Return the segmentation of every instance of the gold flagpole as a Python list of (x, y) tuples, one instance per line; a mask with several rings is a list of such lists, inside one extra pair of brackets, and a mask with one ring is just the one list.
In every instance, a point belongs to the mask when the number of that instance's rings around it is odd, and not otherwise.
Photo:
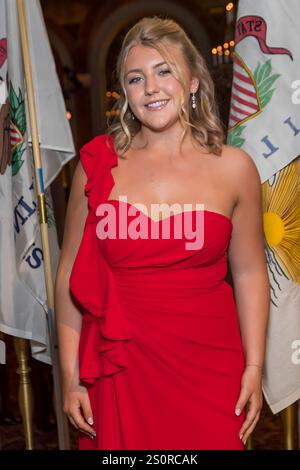
[(17, 5), (23, 57), (26, 84), (28, 99), (30, 125), (32, 140), (34, 162), (36, 187), (39, 209), (40, 224), (43, 253), (44, 269), (48, 311), (47, 318), (51, 349), (51, 353), (56, 407), (56, 416), (58, 432), (59, 449), (69, 449), (69, 431), (67, 419), (63, 411), (61, 380), (59, 362), (56, 320), (54, 313), (54, 293), (52, 277), (51, 260), (49, 245), (48, 229), (46, 208), (42, 169), (36, 115), (35, 100), (31, 66), (27, 27), (26, 14), (24, 0), (17, 0)]
[(23, 422), (26, 450), (34, 450), (33, 417), (33, 400), (32, 387), (30, 375), (31, 369), (28, 364), (29, 352), (29, 340), (22, 338), (14, 337), (14, 343), (15, 351), (17, 356), (18, 364), (17, 374), (19, 375), (19, 391), (18, 393), (20, 410)]
[(284, 450), (295, 450), (295, 437), (297, 418), (297, 402), (282, 410), (281, 415), (283, 425), (284, 439)]

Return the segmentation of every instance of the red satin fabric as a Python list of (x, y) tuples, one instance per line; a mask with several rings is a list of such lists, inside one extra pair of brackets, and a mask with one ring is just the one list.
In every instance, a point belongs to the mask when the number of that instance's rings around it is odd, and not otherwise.
[[(118, 158), (112, 147), (113, 139), (102, 133), (81, 148), (80, 157), (88, 178), (85, 188), (89, 209), (82, 240), (73, 267), (70, 279), (70, 291), (82, 308), (83, 318), (79, 349), (80, 379), (88, 389), (97, 437), (93, 440), (83, 434), (79, 434), (79, 450), (150, 449), (245, 449), (237, 434), (245, 418), (245, 411), (239, 418), (235, 414), (235, 407), (239, 394), (241, 377), (244, 367), (244, 357), (238, 323), (238, 316), (231, 286), (224, 279), (227, 272), (227, 254), (232, 228), (230, 219), (216, 212), (204, 211), (204, 244), (201, 249), (185, 250), (186, 238), (176, 239), (172, 234), (172, 228), (183, 214), (175, 214), (169, 218), (171, 238), (167, 239), (124, 239), (116, 238), (99, 239), (95, 231), (101, 216), (96, 214), (99, 203), (109, 202), (117, 215), (121, 209), (133, 209), (129, 203), (108, 199), (114, 183), (110, 168), (118, 164)], [(146, 214), (141, 213), (143, 224), (156, 225), (161, 229), (162, 221), (153, 222)], [(196, 221), (198, 211), (191, 211), (192, 222)]]

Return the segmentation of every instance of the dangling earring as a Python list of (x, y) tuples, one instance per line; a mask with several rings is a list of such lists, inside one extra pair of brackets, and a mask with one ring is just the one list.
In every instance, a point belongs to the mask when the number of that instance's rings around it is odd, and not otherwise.
[(192, 108), (195, 109), (196, 107), (196, 99), (194, 91), (192, 94)]
[(134, 120), (135, 118), (134, 114), (132, 112), (131, 114), (131, 119)]

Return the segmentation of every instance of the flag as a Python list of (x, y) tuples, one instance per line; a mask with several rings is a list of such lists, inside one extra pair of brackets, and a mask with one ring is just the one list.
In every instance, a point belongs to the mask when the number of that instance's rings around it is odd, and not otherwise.
[(300, 148), (300, 118), (298, 97), (300, 60), (300, 32), (298, 22), (300, 15), (300, 2), (296, 0), (285, 1), (281, 0), (240, 0), (236, 22), (233, 78), (227, 143), (244, 149), (253, 159), (259, 172), (262, 184), (264, 220), (265, 248), (271, 292), (271, 299), (269, 323), (266, 344), (265, 364), (263, 374), (263, 391), (265, 398), (273, 413), (277, 413), (292, 404), (300, 398), (300, 164), (299, 160)]
[[(39, 225), (38, 206), (35, 185), (31, 135), (21, 48), (16, 0), (0, 0), (0, 98), (0, 208), (0, 331), (17, 337), (30, 339), (32, 356), (43, 362), (51, 364), (51, 352), (47, 320), (47, 301), (44, 276), (43, 255)], [(66, 110), (43, 18), (41, 7), (38, 0), (26, 0), (25, 4), (36, 107), (47, 211), (50, 250), (52, 258), (52, 274), (54, 280), (59, 257), (59, 250), (50, 190), (50, 185), (61, 169), (75, 154), (73, 140), (66, 114)]]

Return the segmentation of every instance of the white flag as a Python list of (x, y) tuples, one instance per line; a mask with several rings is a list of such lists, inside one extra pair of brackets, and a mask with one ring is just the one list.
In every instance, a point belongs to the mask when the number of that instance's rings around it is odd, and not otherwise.
[[(47, 322), (47, 303), (44, 276), (43, 257), (39, 225), (37, 200), (35, 185), (31, 140), (21, 48), (16, 0), (0, 0), (0, 84), (2, 88), (0, 96), (5, 98), (0, 104), (0, 183), (0, 331), (15, 336), (30, 339), (32, 354), (38, 360), (51, 364), (51, 358)], [(66, 116), (66, 110), (53, 59), (39, 1), (35, 0), (26, 0), (25, 4), (37, 115), (49, 230), (49, 238), (53, 276), (55, 278), (59, 254), (56, 231), (49, 186), (64, 164), (74, 157), (75, 153), (71, 131)]]
[(300, 31), (299, 27), (300, 9), (300, 2), (296, 0), (240, 0), (239, 5), (235, 37), (234, 67), (229, 124), (228, 143), (237, 146), (241, 146), (253, 157), (263, 182), (272, 176), (298, 156), (300, 147), (300, 119), (299, 106), (296, 102), (300, 87), (299, 78), (300, 56)]
[(300, 111), (296, 87), (300, 87), (299, 79), (300, 63), (300, 31), (299, 27), (300, 5), (299, 0), (240, 0), (237, 18), (235, 40), (234, 67), (228, 137), (227, 142), (232, 145), (242, 147), (253, 158), (261, 177), (263, 196), (265, 245), (271, 291), (271, 301), (270, 316), (266, 347), (266, 358), (263, 379), (263, 390), (267, 403), (275, 414), (300, 399), (300, 162), (298, 157), (300, 153)]

